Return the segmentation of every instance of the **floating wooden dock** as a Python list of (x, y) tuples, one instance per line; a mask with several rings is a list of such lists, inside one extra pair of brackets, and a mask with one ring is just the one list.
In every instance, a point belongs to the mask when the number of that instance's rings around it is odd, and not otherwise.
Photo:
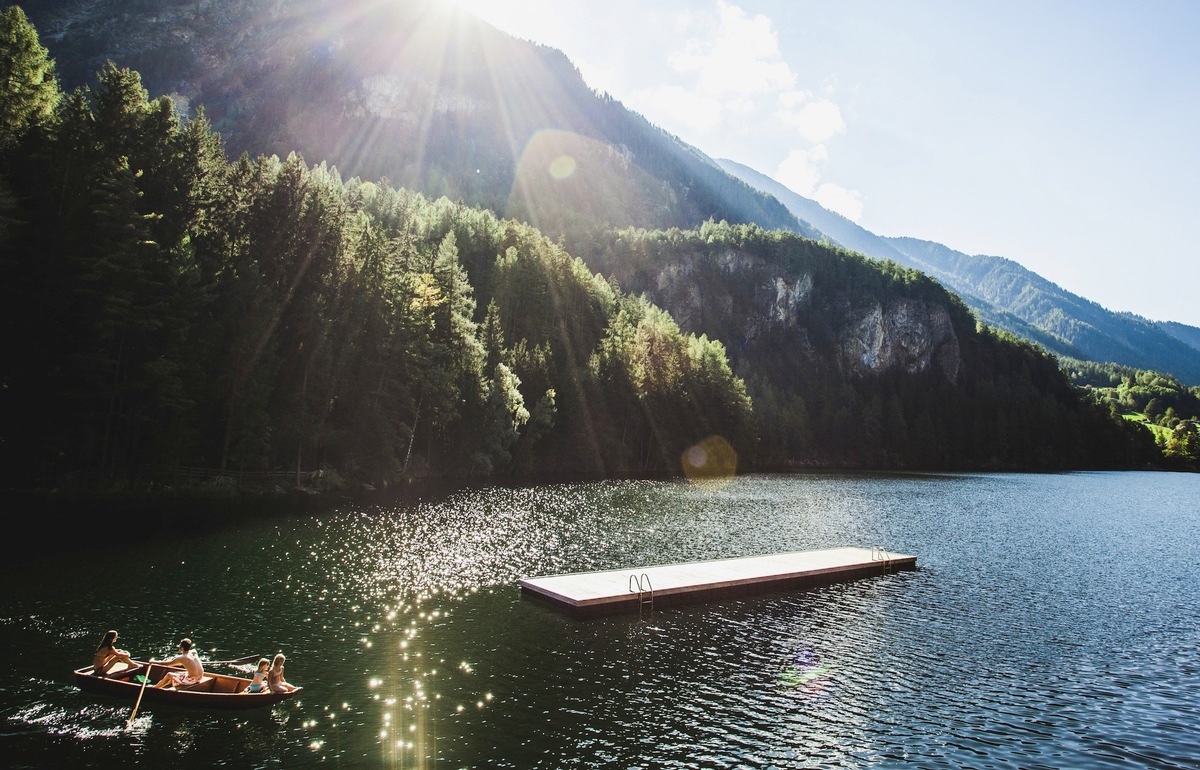
[(812, 586), (883, 574), (902, 569), (916, 569), (916, 556), (891, 553), (881, 548), (843, 547), (839, 548), (709, 561), (528, 578), (517, 581), (523, 592), (547, 601), (575, 615), (588, 616), (630, 611), (643, 612), (651, 608)]

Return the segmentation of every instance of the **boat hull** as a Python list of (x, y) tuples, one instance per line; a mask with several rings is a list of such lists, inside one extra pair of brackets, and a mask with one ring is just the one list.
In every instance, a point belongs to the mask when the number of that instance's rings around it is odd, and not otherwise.
[(252, 680), (246, 678), (207, 673), (199, 685), (192, 689), (156, 688), (152, 686), (170, 671), (181, 670), (158, 665), (150, 666), (150, 681), (143, 687), (137, 676), (146, 672), (145, 664), (140, 663), (132, 668), (123, 667), (104, 676), (94, 675), (92, 666), (74, 670), (76, 685), (85, 692), (136, 701), (140, 692), (143, 706), (154, 703), (193, 708), (224, 710), (245, 710), (271, 706), (298, 696), (303, 688), (298, 688), (290, 692), (278, 692), (242, 693)]

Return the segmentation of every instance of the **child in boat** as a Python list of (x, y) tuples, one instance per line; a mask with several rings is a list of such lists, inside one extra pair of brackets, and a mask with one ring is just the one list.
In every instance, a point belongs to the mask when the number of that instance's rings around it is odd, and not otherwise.
[(123, 662), (130, 668), (135, 665), (126, 650), (117, 649), (114, 645), (119, 633), (115, 630), (110, 630), (105, 635), (94, 653), (93, 662), (93, 675), (104, 676), (118, 662)]
[(266, 679), (271, 663), (267, 658), (260, 658), (257, 664), (257, 668), (250, 684), (243, 691), (243, 693), (259, 693), (264, 691), (267, 686)]
[(274, 657), (268, 676), (269, 687), (272, 692), (291, 692), (297, 688), (284, 680), (284, 669), (285, 657), (282, 653), (278, 653)]
[(192, 641), (187, 637), (180, 641), (178, 649), (180, 654), (171, 660), (161, 661), (151, 660), (150, 663), (172, 666), (180, 665), (184, 667), (185, 671), (168, 672), (155, 686), (156, 688), (175, 687), (184, 687), (196, 684), (203, 678), (203, 668), (199, 658), (194, 650)]

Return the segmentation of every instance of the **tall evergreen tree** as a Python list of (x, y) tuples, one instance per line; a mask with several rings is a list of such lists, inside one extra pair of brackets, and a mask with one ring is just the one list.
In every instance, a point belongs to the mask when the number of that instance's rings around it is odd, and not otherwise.
[(31, 128), (44, 125), (52, 118), (60, 93), (55, 67), (46, 48), (41, 45), (36, 31), (20, 7), (13, 5), (0, 12), (0, 153), (9, 152)]

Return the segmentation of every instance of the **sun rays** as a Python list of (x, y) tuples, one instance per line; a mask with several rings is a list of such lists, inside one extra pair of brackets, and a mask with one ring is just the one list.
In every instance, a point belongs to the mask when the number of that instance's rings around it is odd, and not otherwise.
[(598, 201), (579, 199), (590, 188), (609, 200), (629, 200), (630, 187), (611, 174), (616, 165), (628, 169), (628, 158), (615, 157), (607, 143), (576, 133), (590, 121), (580, 110), (575, 85), (562, 83), (562, 62), (547, 50), (518, 41), (480, 21), (475, 12), (484, 6), (464, 0), (398, 3), (393, 0), (364, 0), (297, 12), (278, 23), (282, 30), (306, 30), (287, 42), (292, 80), (307, 90), (304, 101), (294, 100), (282, 125), (279, 134), (316, 160), (336, 156), (340, 172), (373, 181), (385, 177), (396, 185), (417, 189), (431, 197), (446, 196), (534, 222), (561, 224), (566, 201), (574, 211), (593, 210)]

